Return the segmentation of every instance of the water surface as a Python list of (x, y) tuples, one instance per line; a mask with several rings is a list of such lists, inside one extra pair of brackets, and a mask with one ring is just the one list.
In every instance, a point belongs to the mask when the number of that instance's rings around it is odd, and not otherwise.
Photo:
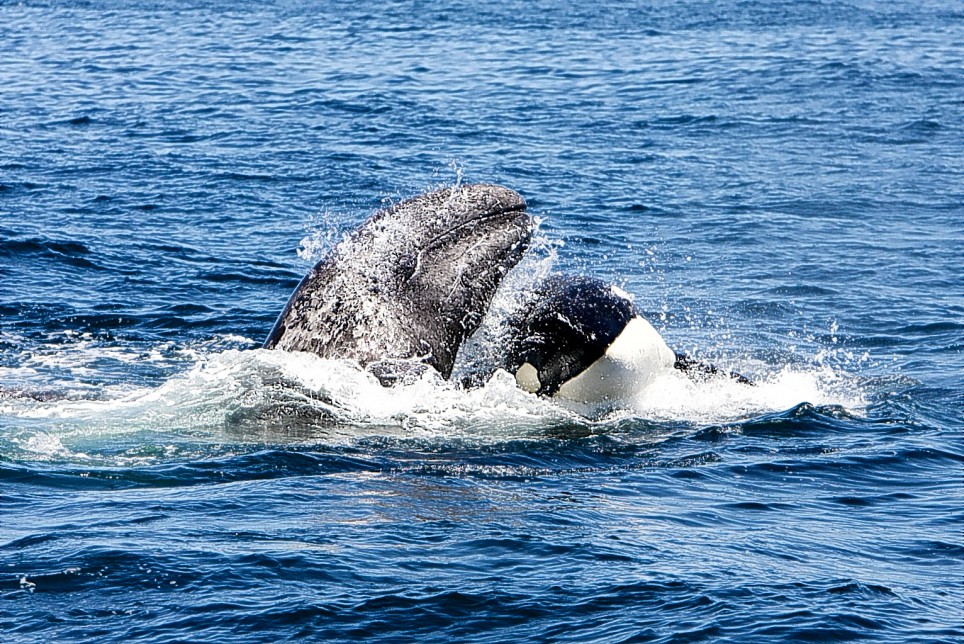
[[(267, 641), (309, 639), (388, 641), (960, 641), (962, 490), (964, 186), (964, 10), (959, 3), (696, 2), (577, 7), (558, 2), (437, 3), (205, 2), (0, 2), (0, 586), (2, 631), (8, 641)], [(674, 348), (752, 376), (758, 387), (671, 380), (607, 409), (565, 407), (524, 394), (503, 376), (472, 392), (430, 378), (390, 391), (351, 365), (257, 349), (300, 277), (352, 228), (388, 202), (459, 181), (498, 182), (521, 192), (540, 221), (535, 246), (498, 295), (495, 312), (547, 271), (575, 271), (610, 280), (628, 292)], [(493, 336), (482, 333), (466, 351), (490, 350)]]

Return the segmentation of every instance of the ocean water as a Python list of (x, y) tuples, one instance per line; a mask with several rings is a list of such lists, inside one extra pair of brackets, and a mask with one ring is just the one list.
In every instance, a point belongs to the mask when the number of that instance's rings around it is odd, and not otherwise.
[[(962, 641), (964, 499), (964, 5), (960, 2), (640, 2), (575, 6), (559, 1), (435, 2), (0, 2), (0, 631), (5, 642), (255, 642), (308, 640), (401, 642)], [(352, 365), (258, 348), (300, 277), (351, 229), (384, 205), (443, 185), (496, 182), (522, 192), (539, 223), (532, 249), (496, 295), (491, 318), (465, 348), (466, 356), (498, 343), (498, 316), (541, 275), (562, 271), (594, 275), (622, 287), (675, 349), (746, 374), (758, 385), (664, 379), (633, 398), (602, 407), (565, 406), (520, 392), (504, 373), (474, 391), (429, 378), (388, 390)]]

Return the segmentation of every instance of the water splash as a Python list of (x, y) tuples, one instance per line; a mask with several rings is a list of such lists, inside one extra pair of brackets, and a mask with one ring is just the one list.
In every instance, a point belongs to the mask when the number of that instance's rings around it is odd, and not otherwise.
[(305, 227), (306, 235), (301, 239), (297, 253), (299, 258), (307, 262), (315, 263), (330, 253), (347, 236), (348, 232), (343, 222), (344, 218), (339, 216), (327, 209), (323, 209), (309, 219)]
[[(123, 345), (86, 334), (67, 334), (23, 355), (18, 366), (0, 370), (0, 383), (10, 381), (27, 383), (19, 388), (0, 388), (0, 413), (9, 421), (0, 436), (0, 452), (16, 459), (84, 460), (93, 459), (162, 459), (197, 453), (195, 446), (299, 442), (339, 444), (374, 435), (493, 442), (558, 434), (559, 427), (579, 429), (574, 434), (605, 433), (627, 421), (698, 425), (732, 422), (805, 404), (839, 406), (859, 414), (867, 406), (867, 395), (847, 371), (838, 353), (836, 321), (830, 327), (831, 346), (822, 348), (810, 361), (776, 361), (777, 367), (747, 357), (721, 365), (752, 376), (757, 386), (749, 387), (725, 378), (695, 381), (674, 370), (663, 375), (632, 398), (589, 405), (542, 399), (518, 389), (511, 374), (495, 370), (505, 338), (507, 317), (525, 303), (535, 285), (553, 273), (562, 242), (547, 237), (538, 218), (529, 251), (500, 286), (479, 329), (461, 348), (451, 382), (430, 371), (416, 381), (391, 388), (382, 387), (374, 376), (350, 362), (326, 360), (311, 354), (245, 349), (255, 345), (251, 340), (235, 336), (219, 337), (201, 346), (179, 346), (170, 342), (152, 346)], [(330, 212), (324, 210), (312, 222), (298, 252), (302, 260), (315, 261), (335, 248), (345, 235)], [(458, 385), (468, 373), (495, 373), (477, 389)], [(645, 262), (659, 276), (655, 246), (646, 250)], [(61, 389), (55, 396), (30, 387), (46, 381)], [(455, 187), (462, 183), (464, 166), (454, 161), (448, 166), (455, 174)], [(667, 305), (663, 300), (654, 322), (665, 329)], [(384, 243), (392, 242), (394, 230), (385, 230)]]
[(543, 399), (518, 389), (512, 376), (500, 370), (482, 387), (468, 390), (429, 371), (416, 381), (390, 388), (381, 387), (376, 378), (349, 361), (326, 360), (309, 353), (233, 349), (204, 355), (187, 371), (158, 386), (138, 389), (108, 388), (99, 399), (41, 400), (0, 396), (0, 410), (8, 419), (5, 442), (15, 449), (14, 459), (86, 461), (107, 458), (110, 463), (163, 459), (197, 454), (198, 446), (289, 443), (344, 444), (372, 436), (474, 441), (483, 443), (542, 438), (566, 428), (574, 436), (610, 432), (628, 419), (660, 423), (699, 425), (737, 421), (807, 403), (819, 406), (840, 406), (858, 414), (866, 404), (866, 395), (847, 375), (827, 367), (805, 370), (788, 367), (758, 377), (754, 388), (724, 379), (694, 381), (679, 372), (667, 373), (632, 399), (587, 405)]

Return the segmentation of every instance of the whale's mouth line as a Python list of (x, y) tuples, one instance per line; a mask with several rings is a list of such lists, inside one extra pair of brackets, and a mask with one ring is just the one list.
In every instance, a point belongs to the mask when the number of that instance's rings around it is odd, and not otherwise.
[[(434, 237), (418, 248), (415, 254), (415, 268), (405, 281), (411, 281), (421, 270), (423, 264), (422, 259), (424, 254), (440, 245), (447, 239), (453, 236), (460, 230), (473, 224), (508, 215), (527, 212), (525, 202), (518, 204), (512, 204), (508, 206), (484, 212), (465, 220)], [(513, 243), (506, 246), (508, 250), (517, 244)], [(472, 245), (477, 247), (479, 241)], [(523, 233), (519, 239), (525, 238)]]
[(419, 248), (418, 253), (420, 255), (426, 251), (434, 247), (443, 240), (451, 236), (461, 230), (473, 224), (515, 213), (526, 213), (526, 203), (520, 204), (515, 204), (484, 212), (467, 219), (448, 229), (431, 239)]

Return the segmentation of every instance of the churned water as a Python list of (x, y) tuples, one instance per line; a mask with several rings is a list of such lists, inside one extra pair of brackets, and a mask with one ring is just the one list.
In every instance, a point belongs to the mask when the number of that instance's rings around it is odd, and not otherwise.
[[(0, 2), (0, 627), (4, 641), (190, 642), (323, 640), (412, 641), (822, 641), (947, 642), (961, 640), (964, 290), (964, 4), (952, 2), (650, 2), (576, 6), (561, 2), (119, 2)], [(547, 272), (568, 271), (600, 276), (626, 290), (675, 349), (749, 375), (758, 386), (665, 379), (631, 400), (603, 408), (566, 407), (527, 395), (502, 374), (470, 392), (431, 378), (388, 390), (350, 364), (257, 349), (300, 277), (354, 226), (388, 202), (461, 181), (498, 182), (521, 192), (540, 221), (533, 249), (496, 296), (495, 313)], [(498, 340), (491, 320), (465, 350), (482, 351)]]

